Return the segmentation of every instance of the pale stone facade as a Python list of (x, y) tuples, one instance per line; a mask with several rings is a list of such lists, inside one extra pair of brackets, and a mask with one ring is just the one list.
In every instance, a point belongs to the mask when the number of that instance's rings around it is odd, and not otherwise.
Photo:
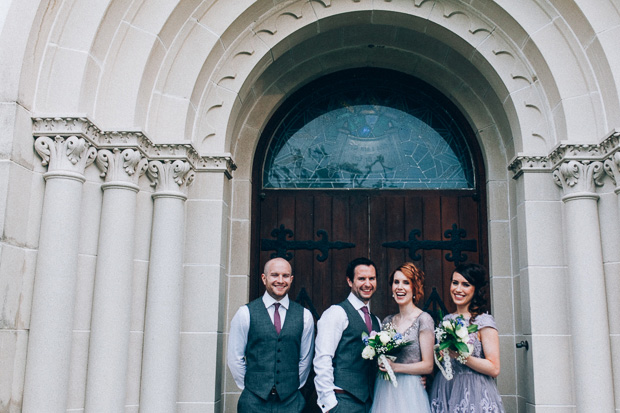
[[(249, 296), (252, 168), (256, 145), (270, 116), (294, 90), (319, 76), (355, 66), (388, 68), (418, 77), (441, 91), (459, 107), (476, 133), (485, 160), (491, 282), (494, 315), (499, 323), (503, 370), (497, 382), (508, 412), (620, 412), (620, 243), (620, 131), (620, 3), (616, 0), (174, 0), (39, 1), (5, 0), (0, 5), (0, 304), (0, 412), (233, 412), (239, 392), (226, 369), (224, 356), (230, 317)], [(529, 350), (514, 347), (527, 339)]]

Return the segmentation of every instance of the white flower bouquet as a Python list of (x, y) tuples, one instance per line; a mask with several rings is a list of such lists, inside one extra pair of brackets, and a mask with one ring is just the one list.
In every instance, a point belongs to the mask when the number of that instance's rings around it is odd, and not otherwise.
[(468, 356), (469, 357), (473, 351), (474, 337), (472, 335), (478, 331), (478, 327), (475, 323), (467, 326), (462, 315), (460, 315), (454, 319), (443, 320), (435, 330), (436, 342), (434, 356), (437, 365), (444, 376), (447, 380), (451, 380), (453, 377), (452, 367), (450, 357), (450, 349), (458, 354), (457, 360), (464, 365)]
[(407, 345), (412, 344), (404, 339), (402, 335), (389, 325), (388, 328), (379, 332), (372, 331), (369, 336), (366, 332), (362, 333), (362, 339), (365, 345), (361, 355), (365, 359), (372, 360), (376, 355), (378, 364), (382, 364), (386, 367), (386, 372), (381, 372), (384, 380), (390, 380), (396, 388), (398, 385), (396, 377), (387, 360), (388, 358), (395, 361), (396, 357), (392, 355), (398, 350)]

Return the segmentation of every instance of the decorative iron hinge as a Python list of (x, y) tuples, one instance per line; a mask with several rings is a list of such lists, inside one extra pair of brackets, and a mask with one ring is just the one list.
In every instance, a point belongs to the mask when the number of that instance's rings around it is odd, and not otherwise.
[(321, 238), (318, 242), (310, 240), (304, 241), (290, 241), (286, 238), (292, 238), (294, 234), (290, 229), (286, 229), (284, 225), (280, 225), (280, 228), (272, 230), (271, 235), (276, 240), (266, 239), (261, 239), (261, 251), (277, 251), (271, 254), (271, 258), (282, 257), (289, 261), (293, 258), (293, 254), (288, 250), (318, 250), (322, 253), (317, 256), (317, 260), (323, 263), (328, 257), (329, 249), (342, 249), (355, 247), (355, 244), (341, 241), (329, 242), (329, 238), (327, 232), (321, 229), (317, 231), (317, 235)]
[(466, 230), (457, 228), (457, 224), (453, 224), (452, 229), (444, 231), (444, 236), (450, 240), (445, 241), (423, 240), (416, 239), (421, 235), (420, 229), (415, 229), (410, 232), (408, 241), (396, 241), (383, 243), (382, 246), (389, 248), (403, 249), (405, 248), (409, 249), (409, 256), (412, 260), (417, 261), (421, 259), (421, 255), (417, 253), (420, 250), (450, 250), (444, 257), (449, 261), (454, 262), (457, 267), (459, 263), (467, 260), (467, 255), (462, 253), (465, 251), (477, 252), (477, 240), (465, 240), (466, 234)]

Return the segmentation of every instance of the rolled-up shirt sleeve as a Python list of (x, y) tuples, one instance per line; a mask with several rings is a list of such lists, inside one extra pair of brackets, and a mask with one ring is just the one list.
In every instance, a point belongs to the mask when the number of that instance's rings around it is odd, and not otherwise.
[(229, 335), (227, 354), (227, 362), (233, 378), (238, 387), (242, 390), (244, 389), (244, 381), (246, 369), (246, 363), (245, 354), (250, 323), (250, 316), (248, 307), (244, 304), (237, 312), (231, 321), (231, 325)]
[(334, 305), (327, 309), (317, 323), (317, 335), (315, 345), (314, 368), (316, 376), (314, 380), (318, 397), (317, 402), (323, 412), (327, 412), (337, 405), (335, 394), (333, 359), (343, 332), (348, 327), (348, 319), (345, 310), (340, 306)]

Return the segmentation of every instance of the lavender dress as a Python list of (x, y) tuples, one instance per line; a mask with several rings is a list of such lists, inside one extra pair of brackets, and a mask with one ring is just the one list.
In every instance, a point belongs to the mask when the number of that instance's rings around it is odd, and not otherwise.
[[(505, 413), (495, 381), (492, 377), (477, 372), (453, 359), (452, 364), (454, 376), (452, 380), (446, 380), (440, 371), (436, 374), (430, 395), (432, 413), (459, 413), (463, 412), (472, 413)], [(490, 314), (481, 314), (476, 317), (474, 322), (478, 325), (479, 329), (488, 328), (497, 329), (494, 319)], [(473, 356), (484, 358), (482, 346), (477, 333), (472, 333), (474, 347)], [(451, 319), (456, 318), (456, 314), (448, 314), (443, 319)]]
[[(405, 413), (409, 412), (422, 413), (430, 413), (428, 396), (418, 375), (396, 373), (398, 387), (394, 387), (390, 381), (385, 380), (378, 374), (375, 384), (375, 389), (371, 413)], [(404, 339), (413, 343), (402, 348), (397, 355), (396, 363), (413, 363), (421, 361), (421, 353), (419, 339), (419, 332), (424, 331), (434, 332), (434, 323), (432, 317), (423, 311), (403, 334)], [(389, 315), (382, 323), (384, 329), (390, 328), (394, 315)]]

